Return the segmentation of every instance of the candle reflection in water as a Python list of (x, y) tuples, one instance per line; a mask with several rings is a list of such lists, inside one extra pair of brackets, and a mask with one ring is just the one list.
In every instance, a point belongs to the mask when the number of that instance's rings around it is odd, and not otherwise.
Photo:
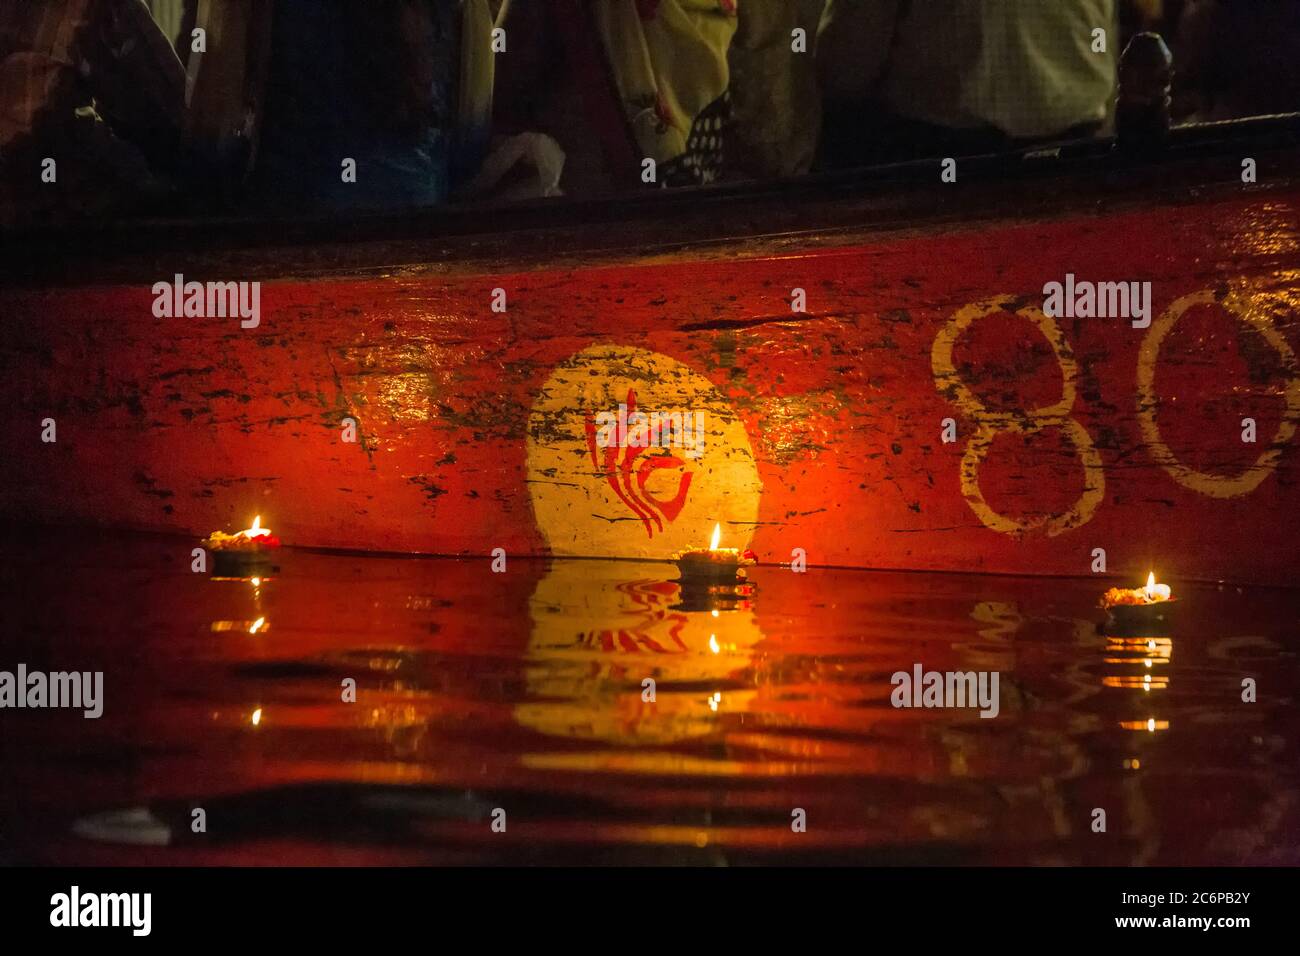
[(213, 577), (213, 581), (224, 584), (232, 581), (245, 582), (250, 586), (253, 607), (251, 620), (215, 620), (210, 623), (210, 630), (215, 633), (233, 631), (242, 631), (252, 635), (265, 634), (271, 627), (263, 611), (262, 602), (262, 586), (273, 579), (254, 576), (245, 578), (227, 578)]
[[(1140, 636), (1132, 637), (1108, 636), (1104, 661), (1108, 664), (1122, 665), (1128, 668), (1139, 667), (1140, 671), (1106, 675), (1102, 684), (1107, 687), (1140, 691), (1143, 696), (1143, 707), (1149, 706), (1151, 692), (1169, 688), (1168, 677), (1156, 672), (1156, 667), (1171, 664), (1173, 643), (1169, 637)], [(1122, 729), (1150, 734), (1169, 729), (1169, 722), (1150, 715), (1144, 719), (1118, 721)], [(1124, 769), (1139, 770), (1142, 762), (1135, 756), (1124, 761)], [(1148, 581), (1148, 590), (1154, 582)]]
[(1123, 721), (1119, 724), (1123, 729), (1135, 731), (1143, 731), (1152, 733), (1169, 729), (1169, 722), (1165, 720), (1160, 720), (1151, 716), (1145, 720), (1127, 721)]
[[(684, 608), (672, 565), (624, 562), (520, 562), (509, 575), (487, 575), (479, 564), (299, 554), (289, 577), (212, 585), (179, 567), (161, 587), (151, 582), (163, 545), (124, 543), (140, 553), (127, 567), (149, 571), (145, 625), (136, 632), (156, 669), (139, 675), (135, 660), (121, 661), (116, 682), (162, 688), (130, 721), (140, 780), (102, 774), (109, 793), (70, 800), (70, 815), (135, 805), (142, 790), (159, 796), (151, 811), (187, 832), (189, 807), (218, 808), (225, 846), (252, 862), (273, 859), (290, 840), (324, 856), (347, 846), (372, 861), (425, 862), (433, 858), (517, 861), (521, 843), (589, 861), (757, 862), (859, 853), (909, 861), (1173, 863), (1242, 858), (1231, 840), (1256, 830), (1262, 845), (1291, 830), (1291, 809), (1259, 825), (1293, 781), (1290, 724), (1262, 724), (1271, 700), (1252, 710), (1226, 692), (1245, 671), (1289, 680), (1296, 669), (1281, 627), (1267, 627), (1288, 606), (1283, 595), (1259, 594), (1259, 617), (1235, 618), (1240, 600), (1188, 587), (1199, 613), (1183, 618), (1179, 662), (1168, 635), (1097, 635), (1094, 583), (1027, 581), (760, 568), (753, 606)], [(996, 670), (1002, 674), (1000, 717), (986, 722), (967, 709), (896, 710), (889, 702), (889, 674), (918, 660), (937, 671)], [(1124, 838), (1098, 842), (1079, 807), (1119, 807)], [(487, 813), (501, 805), (520, 808), (515, 838), (485, 838)], [(68, 651), (89, 648), (104, 609), (85, 603)], [(210, 633), (217, 617), (265, 623), (255, 632)], [(809, 833), (791, 839), (790, 807), (808, 809)], [(110, 558), (102, 592), (131, 584)], [(340, 704), (340, 680), (356, 677), (356, 703)], [(1203, 800), (1206, 764), (1226, 783)], [(134, 610), (125, 609), (108, 624), (127, 634)], [(45, 581), (40, 596), (60, 594), (67, 577)], [(208, 841), (196, 839), (177, 852), (207, 854)], [(129, 846), (110, 859), (138, 862), (139, 848)], [(1169, 696), (1173, 673), (1196, 677)], [(642, 699), (645, 679), (656, 680), (654, 702)], [(34, 751), (24, 765), (30, 773), (44, 758)]]

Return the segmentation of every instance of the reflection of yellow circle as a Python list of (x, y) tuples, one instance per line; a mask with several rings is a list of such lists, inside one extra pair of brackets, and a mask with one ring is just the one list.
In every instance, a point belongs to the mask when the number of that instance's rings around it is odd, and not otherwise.
[(1051, 346), (1057, 358), (1063, 379), (1062, 398), (1050, 406), (1027, 412), (1007, 412), (989, 409), (961, 380), (954, 366), (952, 352), (959, 336), (977, 320), (1006, 310), (1017, 300), (1011, 295), (1001, 295), (961, 307), (935, 338), (932, 348), (932, 367), (939, 391), (951, 394), (954, 404), (982, 422), (1005, 422), (1066, 417), (1070, 412), (1076, 400), (1075, 384), (1077, 368), (1068, 344), (1060, 327), (1040, 310), (1032, 306), (1019, 309), (1015, 314), (1034, 323)]
[[(1028, 424), (1015, 422), (1001, 423), (1000, 432), (985, 424), (981, 424), (978, 433), (968, 442), (961, 464), (961, 481), (963, 494), (972, 510), (987, 527), (1006, 534), (1024, 534), (1043, 527), (1047, 536), (1051, 537), (1088, 523), (1104, 497), (1104, 471), (1100, 455), (1083, 426), (1075, 420), (1069, 418)], [(1075, 505), (1064, 514), (1019, 521), (993, 511), (984, 498), (978, 479), (979, 468), (995, 437), (1001, 433), (1030, 434), (1053, 426), (1061, 428), (1077, 450), (1084, 470), (1085, 486)]]
[[(533, 625), (523, 670), (528, 698), (513, 707), (517, 723), (548, 735), (630, 746), (659, 746), (716, 733), (725, 715), (745, 712), (757, 694), (751, 687), (738, 687), (736, 677), (753, 666), (755, 646), (763, 637), (751, 608), (711, 613), (680, 611), (678, 586), (664, 581), (675, 573), (660, 563), (555, 561), (529, 601)], [(645, 701), (646, 678), (655, 681), (655, 700)]]
[[(748, 547), (757, 523), (761, 485), (753, 453), (744, 425), (723, 395), (703, 376), (667, 355), (629, 346), (595, 344), (559, 363), (541, 388), (530, 414), (527, 442), (527, 481), (537, 524), (553, 555), (664, 559), (685, 548), (706, 546), (715, 523), (722, 523), (724, 547)], [(614, 413), (632, 390), (640, 413), (703, 415), (703, 449), (693, 458), (681, 446), (645, 450), (632, 459), (634, 467), (627, 479), (637, 497), (632, 497), (617, 475), (612, 485), (601, 448), (594, 463), (587, 436), (587, 414)], [(665, 462), (678, 461), (637, 474), (636, 469), (651, 459)], [(679, 507), (663, 508), (685, 489)], [(628, 456), (628, 449), (616, 449), (620, 456)]]
[(1189, 308), (1198, 305), (1214, 304), (1217, 300), (1210, 289), (1179, 298), (1153, 324), (1140, 349), (1137, 369), (1138, 417), (1144, 438), (1153, 457), (1179, 484), (1205, 495), (1222, 498), (1238, 497), (1254, 490), (1277, 466), (1283, 446), (1294, 437), (1300, 413), (1300, 370), (1293, 350), (1268, 317), (1258, 309), (1258, 303), (1248, 299), (1239, 305), (1240, 296), (1230, 295), (1222, 303), (1230, 312), (1263, 337), (1277, 352), (1291, 375), (1285, 391), (1286, 408), (1271, 446), (1239, 476), (1225, 476), (1199, 472), (1180, 462), (1162, 439), (1156, 419), (1155, 371), (1161, 343)]

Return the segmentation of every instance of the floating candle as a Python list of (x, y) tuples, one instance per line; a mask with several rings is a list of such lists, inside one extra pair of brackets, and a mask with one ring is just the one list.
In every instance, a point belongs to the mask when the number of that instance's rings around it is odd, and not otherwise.
[(1172, 601), (1172, 593), (1169, 585), (1157, 583), (1153, 571), (1148, 577), (1145, 587), (1129, 589), (1115, 588), (1108, 589), (1102, 597), (1101, 606), (1106, 609), (1118, 606), (1142, 606)]
[(719, 522), (715, 527), (709, 548), (688, 549), (674, 555), (673, 560), (677, 563), (683, 582), (732, 582), (746, 579), (745, 567), (756, 564), (756, 557), (752, 551), (719, 547), (721, 536), (721, 528)]
[(1175, 603), (1170, 586), (1156, 581), (1155, 574), (1150, 572), (1145, 587), (1128, 589), (1120, 588), (1109, 588), (1101, 598), (1100, 606), (1108, 612), (1107, 628), (1122, 633), (1143, 633), (1166, 626)]
[(280, 547), (280, 540), (267, 528), (262, 528), (259, 515), (254, 518), (251, 528), (231, 534), (215, 530), (206, 541), (208, 549), (213, 552), (213, 573), (222, 576), (246, 576), (247, 572), (269, 567), (271, 551)]
[(209, 548), (214, 551), (253, 551), (280, 547), (280, 541), (269, 529), (261, 527), (259, 514), (254, 519), (251, 527), (233, 534), (216, 531), (211, 534), (208, 540)]

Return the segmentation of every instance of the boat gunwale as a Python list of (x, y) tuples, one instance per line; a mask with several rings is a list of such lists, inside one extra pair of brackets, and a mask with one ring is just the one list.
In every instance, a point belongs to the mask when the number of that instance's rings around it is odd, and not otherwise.
[(1258, 195), (1300, 187), (1300, 161), (1288, 165), (1292, 171), (1243, 187), (1240, 163), (1224, 164), (1223, 156), (1300, 156), (1300, 113), (1179, 127), (1171, 131), (1168, 147), (1155, 153), (1125, 152), (1111, 139), (1062, 142), (1009, 153), (957, 158), (963, 189), (937, 180), (938, 158), (778, 180), (741, 182), (585, 200), (539, 200), (499, 205), (449, 206), (392, 213), (289, 219), (238, 217), (130, 220), (33, 228), (7, 234), (0, 242), (8, 267), (0, 276), (0, 288), (44, 288), (153, 281), (181, 261), (187, 272), (264, 279), (313, 279), (483, 274), (636, 263), (765, 256), (997, 225), (1117, 214), (1135, 209), (1189, 204), (1248, 193)]

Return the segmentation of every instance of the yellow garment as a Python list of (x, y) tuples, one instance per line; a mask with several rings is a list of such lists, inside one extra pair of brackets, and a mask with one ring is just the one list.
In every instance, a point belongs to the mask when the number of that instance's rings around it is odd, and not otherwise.
[[(603, 0), (593, 6), (593, 13), (627, 118), (642, 155), (663, 163), (687, 152), (694, 123), (699, 115), (726, 92), (729, 81), (727, 52), (736, 29), (736, 0)], [(719, 141), (723, 130), (715, 130)]]

